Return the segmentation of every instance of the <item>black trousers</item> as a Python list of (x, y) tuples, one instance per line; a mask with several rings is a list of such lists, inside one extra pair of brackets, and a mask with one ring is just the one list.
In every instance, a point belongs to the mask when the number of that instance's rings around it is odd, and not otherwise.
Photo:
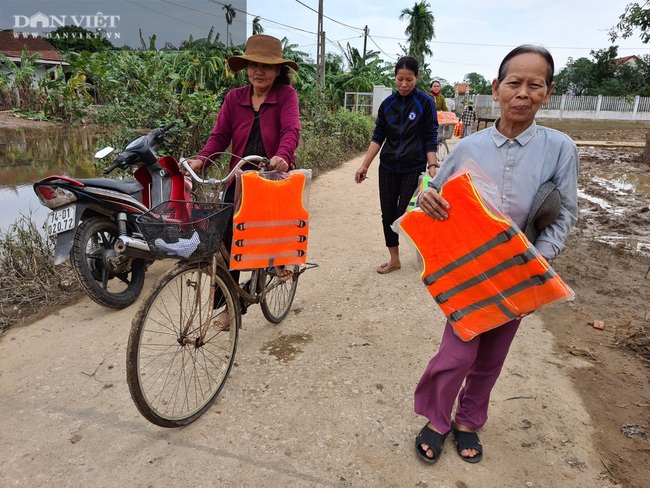
[(399, 245), (399, 236), (390, 228), (394, 221), (405, 213), (407, 206), (418, 186), (419, 177), (422, 172), (408, 173), (395, 173), (380, 166), (379, 171), (379, 186), (380, 204), (383, 229), (385, 241), (387, 247), (395, 247)]

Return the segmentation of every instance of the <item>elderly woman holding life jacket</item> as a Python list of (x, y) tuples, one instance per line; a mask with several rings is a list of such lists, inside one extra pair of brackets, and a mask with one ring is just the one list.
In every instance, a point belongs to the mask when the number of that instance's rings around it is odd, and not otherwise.
[(356, 183), (362, 183), (367, 177), (368, 168), (381, 149), (379, 164), (379, 186), (382, 220), (385, 242), (389, 252), (389, 260), (375, 270), (382, 275), (401, 268), (399, 253), (399, 237), (391, 228), (392, 223), (405, 212), (409, 202), (417, 188), (420, 174), (426, 171), (433, 176), (439, 166), (437, 159), (437, 132), (438, 124), (435, 103), (431, 97), (416, 87), (419, 76), (419, 63), (414, 57), (405, 56), (399, 59), (395, 67), (395, 83), (398, 91), (386, 98), (380, 105), (371, 142), (364, 159), (354, 178)]
[[(245, 69), (250, 85), (232, 90), (225, 97), (212, 132), (197, 158), (188, 160), (195, 171), (210, 164), (209, 158), (212, 154), (225, 151), (230, 145), (233, 156), (230, 161), (230, 170), (236, 165), (240, 157), (255, 155), (270, 158), (268, 170), (288, 171), (295, 168), (295, 152), (300, 140), (299, 104), (296, 91), (291, 85), (293, 80), (291, 69), (298, 70), (298, 65), (294, 62), (283, 58), (281, 41), (269, 35), (253, 35), (247, 41), (244, 55), (231, 56), (228, 60), (229, 67), (235, 72)], [(234, 202), (235, 185), (231, 184), (226, 191), (225, 202)], [(232, 236), (232, 226), (224, 236), (224, 243), (230, 247)], [(279, 278), (291, 274), (289, 270), (277, 270)], [(238, 279), (238, 272), (233, 271), (234, 278)]]
[[(503, 60), (492, 86), (493, 99), (499, 102), (501, 115), (491, 127), (459, 141), (427, 188), (419, 196), (419, 207), (434, 219), (444, 220), (453, 215), (454, 209), (437, 191), (450, 176), (463, 167), (465, 161), (474, 159), (480, 168), (496, 185), (500, 193), (504, 210), (521, 230), (528, 227), (526, 234), (537, 249), (548, 261), (554, 258), (563, 250), (565, 240), (578, 217), (577, 197), (578, 157), (576, 146), (568, 136), (558, 131), (537, 125), (534, 118), (540, 106), (547, 103), (553, 90), (554, 61), (550, 53), (542, 47), (523, 45), (511, 51)], [(468, 342), (461, 341), (447, 320), (438, 353), (431, 359), (416, 388), (414, 396), (414, 411), (428, 419), (416, 439), (415, 448), (420, 458), (431, 463), (438, 460), (448, 433), (453, 432), (458, 454), (465, 462), (476, 463), (482, 459), (483, 451), (477, 432), (487, 422), (490, 393), (496, 382), (522, 318), (518, 317), (512, 321), (483, 333)], [(536, 215), (529, 215), (538, 192), (550, 185), (554, 189), (552, 193), (557, 199), (557, 210), (545, 228), (535, 228)], [(458, 402), (453, 417), (452, 408)]]

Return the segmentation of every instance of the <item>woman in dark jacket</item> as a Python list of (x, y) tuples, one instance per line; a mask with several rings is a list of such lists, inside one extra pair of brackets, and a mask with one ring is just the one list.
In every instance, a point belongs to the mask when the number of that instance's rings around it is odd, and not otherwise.
[(380, 106), (372, 139), (365, 157), (360, 167), (355, 174), (355, 183), (362, 183), (366, 178), (368, 168), (380, 150), (379, 183), (381, 211), (384, 234), (390, 257), (388, 261), (377, 268), (377, 273), (384, 274), (400, 268), (399, 247), (398, 235), (390, 228), (393, 222), (405, 212), (409, 201), (416, 190), (420, 174), (426, 171), (433, 177), (439, 167), (437, 160), (437, 131), (438, 125), (435, 105), (431, 96), (415, 88), (420, 74), (417, 59), (407, 56), (399, 59), (395, 68), (395, 80), (397, 91), (384, 100)]

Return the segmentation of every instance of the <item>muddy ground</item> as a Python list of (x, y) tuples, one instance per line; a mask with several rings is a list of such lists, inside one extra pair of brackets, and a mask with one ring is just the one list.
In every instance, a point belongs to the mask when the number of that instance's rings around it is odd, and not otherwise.
[[(643, 244), (650, 244), (650, 169), (641, 163), (642, 148), (620, 146), (621, 141), (642, 143), (650, 125), (614, 122), (539, 122), (565, 131), (578, 142), (581, 159), (580, 184), (580, 219), (563, 253), (552, 265), (577, 294), (573, 304), (556, 304), (534, 313), (494, 394), (493, 417), (482, 438), (490, 453), (474, 471), (458, 460), (450, 443), (439, 465), (424, 468), (413, 458), (412, 439), (421, 420), (412, 418), (410, 399), (413, 385), (437, 343), (438, 332), (421, 310), (426, 297), (411, 269), (380, 277), (373, 269), (384, 257), (376, 209), (354, 200), (360, 190), (350, 184), (357, 161), (318, 179), (313, 189), (315, 254), (322, 267), (302, 283), (294, 314), (275, 332), (247, 315), (237, 365), (221, 400), (193, 427), (169, 433), (147, 426), (134, 410), (124, 386), (123, 347), (132, 311), (108, 312), (85, 300), (0, 336), (0, 379), (3, 402), (16, 413), (6, 419), (0, 469), (15, 486), (81, 486), (85, 483), (119, 483), (132, 476), (132, 486), (173, 486), (177, 480), (196, 484), (207, 479), (190, 473), (209, 471), (215, 486), (256, 486), (284, 481), (299, 486), (434, 486), (645, 487), (650, 476), (650, 327), (649, 258)], [(337, 227), (332, 197), (343, 190), (359, 215), (352, 231)], [(302, 389), (318, 395), (322, 405), (303, 404)], [(545, 349), (544, 329), (553, 332), (553, 353)], [(580, 398), (563, 384), (567, 374)], [(612, 141), (611, 145), (582, 144), (586, 141)], [(260, 476), (258, 485), (245, 476), (247, 472)], [(193, 456), (206, 456), (197, 467), (192, 460)], [(89, 369), (95, 359), (101, 361), (94, 372)], [(349, 295), (348, 284), (361, 292)], [(273, 357), (276, 349), (289, 355)], [(369, 238), (360, 246), (359, 234)], [(601, 320), (605, 329), (593, 328)], [(581, 416), (583, 407), (590, 418)]]
[[(615, 122), (539, 122), (565, 131), (577, 142), (580, 154), (580, 219), (567, 244), (567, 249), (552, 265), (574, 290), (577, 298), (570, 308), (553, 306), (537, 311), (556, 338), (558, 350), (568, 358), (576, 356), (592, 364), (590, 368), (573, 368), (571, 376), (596, 426), (596, 441), (601, 461), (613, 478), (624, 486), (644, 488), (650, 478), (650, 385), (649, 381), (650, 351), (650, 258), (650, 167), (641, 163), (642, 148), (617, 146), (623, 142), (643, 142), (650, 125)], [(612, 142), (608, 146), (584, 145), (583, 141)], [(594, 329), (594, 321), (603, 321), (605, 330)]]

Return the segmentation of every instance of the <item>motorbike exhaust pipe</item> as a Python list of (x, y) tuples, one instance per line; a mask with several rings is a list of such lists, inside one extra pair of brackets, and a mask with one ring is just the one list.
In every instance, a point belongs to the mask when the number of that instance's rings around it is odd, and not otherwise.
[(136, 239), (126, 235), (118, 237), (114, 247), (117, 253), (139, 258), (151, 259), (151, 251), (146, 241), (140, 239)]

